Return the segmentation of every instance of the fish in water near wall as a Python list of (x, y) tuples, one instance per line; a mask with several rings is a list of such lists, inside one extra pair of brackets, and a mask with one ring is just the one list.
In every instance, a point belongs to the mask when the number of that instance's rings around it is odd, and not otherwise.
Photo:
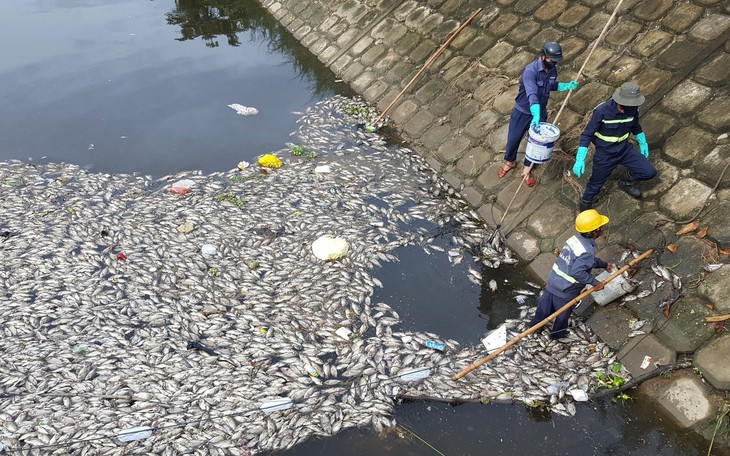
[[(365, 425), (379, 431), (396, 426), (395, 409), (400, 394), (421, 394), (458, 400), (479, 397), (498, 402), (541, 404), (560, 416), (575, 413), (571, 390), (596, 391), (597, 379), (579, 372), (607, 372), (613, 355), (582, 322), (570, 327), (569, 345), (552, 343), (546, 333), (526, 338), (496, 360), (471, 373), (467, 381), (449, 382), (450, 376), (484, 354), (484, 345), (464, 345), (430, 332), (409, 330), (389, 303), (374, 301), (375, 290), (389, 286), (373, 276), (384, 263), (396, 263), (403, 246), (424, 247), (429, 261), (441, 250), (427, 247), (435, 229), (450, 229), (445, 251), (478, 252), (472, 271), (459, 271), (483, 287), (480, 249), (492, 233), (472, 214), (461, 195), (428, 166), (426, 160), (407, 148), (388, 145), (383, 137), (354, 130), (346, 109), (366, 105), (338, 96), (308, 109), (298, 123), (297, 142), (323, 158), (337, 157), (338, 173), (315, 174), (312, 160), (286, 155), (284, 166), (264, 175), (254, 166), (209, 174), (192, 171), (156, 180), (148, 176), (93, 173), (67, 163), (31, 166), (15, 161), (1, 164), (0, 172), (24, 183), (22, 188), (3, 188), (4, 229), (14, 236), (3, 240), (3, 265), (14, 274), (0, 276), (0, 283), (8, 295), (0, 309), (7, 344), (28, 337), (27, 327), (49, 333), (14, 351), (12, 363), (0, 367), (0, 378), (13, 385), (42, 359), (46, 368), (33, 374), (33, 385), (51, 385), (72, 399), (27, 393), (0, 399), (0, 409), (8, 412), (3, 425), (3, 444), (12, 441), (19, 451), (29, 452), (28, 443), (61, 444), (88, 431), (88, 422), (109, 423), (123, 418), (98, 401), (78, 400), (94, 385), (103, 385), (103, 395), (132, 396), (132, 407), (139, 418), (153, 422), (161, 404), (194, 416), (241, 416), (246, 426), (231, 418), (206, 422), (205, 440), (244, 447), (255, 453), (283, 450), (313, 438)], [(352, 248), (337, 261), (322, 261), (312, 252), (312, 242), (327, 232), (348, 240)], [(535, 306), (522, 306), (518, 318), (505, 320), (504, 332), (510, 339), (527, 329)], [(196, 183), (185, 197), (158, 190), (160, 182), (189, 179)], [(170, 435), (160, 429), (145, 437), (146, 448), (170, 448)], [(37, 415), (12, 411), (44, 410), (57, 417), (86, 416), (84, 421), (60, 419), (38, 426)], [(187, 449), (199, 444), (198, 434), (176, 433), (174, 444)], [(93, 454), (113, 453), (107, 442), (98, 441), (83, 447)], [(511, 254), (500, 244), (501, 253), (489, 263), (496, 267)], [(185, 220), (196, 228), (188, 234), (175, 230)], [(592, 364), (585, 363), (591, 346), (601, 354)], [(202, 254), (201, 245), (215, 245), (215, 255)], [(444, 343), (444, 351), (427, 348), (428, 341)], [(119, 245), (128, 253), (126, 262), (116, 259)], [(234, 196), (239, 206), (217, 198), (222, 194)], [(545, 393), (549, 386), (565, 382), (553, 395)], [(64, 217), (39, 216), (47, 211)], [(185, 351), (176, 342), (189, 343)]]

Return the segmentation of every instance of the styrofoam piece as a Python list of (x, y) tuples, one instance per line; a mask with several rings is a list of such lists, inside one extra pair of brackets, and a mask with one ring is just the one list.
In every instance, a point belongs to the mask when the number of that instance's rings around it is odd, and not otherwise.
[(498, 327), (489, 333), (482, 341), (487, 351), (490, 352), (500, 348), (506, 344), (507, 340), (507, 327), (503, 324)]

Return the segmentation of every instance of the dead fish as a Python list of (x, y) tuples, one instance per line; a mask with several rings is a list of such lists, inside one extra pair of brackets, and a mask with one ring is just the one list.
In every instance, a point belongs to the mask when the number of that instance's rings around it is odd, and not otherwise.
[(526, 284), (531, 287), (536, 289), (540, 289), (543, 288), (539, 285), (532, 282), (527, 281)]
[(495, 291), (497, 288), (497, 284), (496, 280), (493, 279), (489, 281), (489, 287), (491, 291)]
[(637, 294), (637, 298), (643, 298), (649, 296), (653, 292), (649, 290), (645, 290), (643, 291), (642, 291)]
[(716, 263), (714, 264), (710, 264), (703, 267), (704, 270), (708, 272), (713, 272), (717, 270), (722, 267), (722, 263)]
[(647, 333), (646, 331), (640, 330), (635, 330), (630, 332), (629, 331), (628, 337), (631, 338), (641, 335), (646, 335)]
[(647, 322), (647, 320), (635, 320), (637, 321), (630, 322), (629, 327), (632, 331), (636, 331), (642, 328)]
[(535, 293), (529, 290), (523, 289), (519, 289), (517, 290), (513, 290), (514, 293), (522, 295), (534, 296), (535, 294)]

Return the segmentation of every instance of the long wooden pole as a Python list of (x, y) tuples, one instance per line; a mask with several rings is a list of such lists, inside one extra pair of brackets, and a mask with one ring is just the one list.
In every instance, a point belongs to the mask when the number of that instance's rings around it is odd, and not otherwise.
[[(573, 306), (579, 301), (592, 293), (595, 288), (589, 288), (539, 323), (526, 330), (508, 342), (500, 348), (488, 356), (480, 359), (476, 361), (450, 379), (454, 381), (458, 380), (470, 372), (496, 357), (518, 342), (523, 338), (533, 333), (547, 324), (561, 314)], [(635, 264), (650, 256), (655, 250), (650, 249), (645, 252), (615, 272), (607, 278), (600, 282), (605, 285), (621, 274)]]
[(372, 124), (373, 125), (377, 125), (391, 108), (392, 108), (413, 84), (416, 80), (446, 48), (458, 35), (482, 10), (482, 8), (478, 8), (451, 36), (429, 59), (413, 78), (410, 81)]
[[(599, 43), (603, 38), (609, 26), (617, 14), (620, 7), (624, 0), (619, 0), (612, 14), (607, 21), (603, 29), (597, 38), (594, 42), (589, 52), (589, 53), (574, 80), (578, 80), (582, 74), (582, 73), (591, 57), (594, 51)], [(551, 123), (556, 124), (573, 91), (571, 87), (568, 92), (555, 118)]]

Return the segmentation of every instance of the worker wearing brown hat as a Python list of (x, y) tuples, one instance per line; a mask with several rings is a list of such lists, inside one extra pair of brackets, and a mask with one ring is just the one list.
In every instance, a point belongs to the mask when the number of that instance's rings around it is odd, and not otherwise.
[[(580, 210), (584, 211), (593, 207), (594, 200), (613, 171), (620, 164), (629, 169), (619, 183), (620, 187), (634, 198), (641, 198), (642, 192), (637, 186), (638, 182), (652, 179), (656, 174), (656, 170), (648, 160), (649, 152), (648, 144), (640, 124), (638, 109), (646, 99), (640, 92), (639, 85), (633, 82), (626, 82), (617, 89), (610, 99), (596, 107), (589, 122), (582, 133), (573, 171), (579, 178), (585, 170), (585, 161), (590, 143), (596, 145), (591, 174), (580, 202)], [(633, 147), (628, 140), (630, 132), (634, 134), (639, 144), (640, 152)]]

